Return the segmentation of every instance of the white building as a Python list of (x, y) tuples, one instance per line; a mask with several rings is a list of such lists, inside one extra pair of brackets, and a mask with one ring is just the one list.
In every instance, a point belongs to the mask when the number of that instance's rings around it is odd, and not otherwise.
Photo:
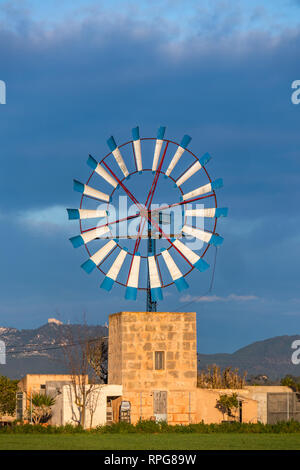
[[(100, 385), (86, 385), (87, 395), (85, 411), (85, 428), (95, 427), (99, 425), (104, 425), (115, 420), (118, 407), (113, 405), (121, 400), (122, 392), (122, 385), (117, 385), (102, 384)], [(80, 421), (81, 407), (76, 404), (75, 390), (73, 384), (66, 384), (59, 388), (55, 392), (51, 386), (47, 388), (51, 395), (55, 397), (55, 404), (52, 408), (52, 417), (50, 423), (54, 425), (64, 425), (68, 424), (77, 425)], [(77, 385), (77, 395), (80, 395), (80, 389)]]

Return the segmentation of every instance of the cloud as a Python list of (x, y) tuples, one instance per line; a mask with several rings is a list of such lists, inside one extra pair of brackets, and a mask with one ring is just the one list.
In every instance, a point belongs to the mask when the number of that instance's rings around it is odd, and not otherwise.
[[(113, 133), (119, 142), (128, 141), (132, 127), (139, 124), (142, 136), (153, 136), (160, 125), (167, 125), (167, 138), (180, 141), (184, 133), (192, 135), (191, 150), (201, 155), (207, 151), (213, 156), (207, 168), (212, 177), (224, 178), (224, 188), (217, 194), (219, 206), (229, 206), (229, 218), (218, 222), (218, 231), (225, 239), (218, 253), (214, 291), (218, 295), (201, 297), (199, 293), (207, 291), (212, 269), (204, 273), (192, 272), (188, 278), (190, 293), (181, 303), (194, 298), (200, 312), (207, 312), (202, 337), (225, 345), (224, 330), (232, 348), (256, 339), (258, 334), (266, 337), (298, 329), (297, 316), (282, 320), (281, 311), (297, 311), (297, 304), (285, 306), (285, 298), (295, 297), (298, 291), (299, 219), (300, 177), (298, 151), (300, 145), (299, 126), (300, 107), (292, 106), (290, 98), (292, 80), (299, 78), (299, 67), (296, 58), (300, 49), (300, 29), (294, 22), (288, 22), (280, 13), (270, 14), (272, 6), (256, 12), (249, 5), (259, 1), (235, 3), (227, 1), (183, 2), (172, 0), (131, 3), (131, 9), (113, 1), (104, 3), (86, 2), (82, 11), (50, 9), (51, 2), (37, 2), (39, 13), (6, 11), (6, 19), (0, 25), (1, 78), (7, 82), (7, 105), (0, 107), (1, 118), (0, 135), (1, 181), (0, 218), (4, 223), (1, 279), (2, 303), (37, 292), (44, 293), (41, 303), (61, 308), (68, 297), (70, 311), (95, 299), (90, 311), (95, 318), (124, 308), (124, 289), (115, 286), (114, 296), (107, 296), (99, 287), (102, 281), (101, 272), (86, 276), (80, 266), (87, 256), (84, 249), (73, 250), (64, 232), (68, 230), (75, 236), (79, 225), (67, 221), (65, 207), (78, 207), (79, 197), (72, 190), (72, 177), (85, 182), (91, 172), (85, 163), (89, 152), (99, 158), (107, 153), (106, 139)], [(30, 310), (35, 311), (37, 323), (39, 301), (32, 296), (16, 307), (15, 325), (32, 324)], [(166, 300), (159, 305), (166, 310), (178, 308), (178, 296), (174, 286), (166, 290)], [(146, 298), (142, 292), (133, 308), (143, 310)], [(184, 171), (185, 153), (178, 165), (178, 171)], [(19, 252), (16, 264), (11, 261), (16, 246)], [(226, 293), (251, 291), (257, 296)], [(213, 266), (212, 250), (208, 250), (207, 261)], [(144, 187), (134, 188), (144, 197)], [(278, 28), (273, 27), (279, 18), (283, 18)], [(6, 317), (4, 307), (0, 319)], [(233, 344), (236, 336), (241, 344)], [(275, 299), (266, 302), (257, 299)], [(14, 6), (21, 2), (8, 2)], [(222, 326), (216, 330), (216, 322)]]
[(180, 302), (193, 302), (197, 303), (204, 302), (232, 302), (230, 301), (239, 302), (244, 302), (256, 300), (259, 300), (259, 297), (252, 295), (242, 295), (230, 294), (229, 296), (223, 297), (214, 295), (210, 296), (198, 296), (186, 295), (180, 298)]
[(50, 233), (54, 231), (65, 229), (70, 226), (67, 215), (66, 208), (58, 205), (51, 206), (37, 209), (32, 209), (17, 213), (16, 220), (18, 224), (25, 225), (27, 228), (44, 233)]
[(117, 25), (122, 21), (135, 26), (135, 33), (139, 34), (149, 27), (153, 29), (159, 23), (162, 28), (174, 42), (196, 35), (204, 38), (216, 36), (223, 38), (237, 32), (242, 33), (259, 30), (271, 32), (274, 36), (280, 34), (282, 30), (297, 26), (297, 0), (289, 2), (288, 9), (284, 0), (277, 0), (275, 7), (273, 2), (266, 3), (262, 8), (260, 0), (246, 0), (240, 3), (230, 0), (186, 0), (182, 2), (174, 0), (141, 0), (137, 2), (130, 2), (122, 0), (112, 0), (108, 2), (100, 2), (96, 0), (77, 0), (73, 2), (66, 0), (62, 2), (55, 1), (49, 2), (41, 2), (37, 0), (24, 0), (20, 2), (13, 0), (8, 0), (0, 6), (0, 14), (9, 29), (27, 33), (35, 28), (51, 31), (58, 27), (62, 30), (72, 29), (81, 24), (89, 22), (93, 19), (98, 21), (103, 20), (103, 27), (113, 24)]

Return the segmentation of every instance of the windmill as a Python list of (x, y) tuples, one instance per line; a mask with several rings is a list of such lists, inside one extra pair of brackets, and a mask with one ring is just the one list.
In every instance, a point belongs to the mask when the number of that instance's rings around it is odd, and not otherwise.
[[(74, 179), (74, 189), (82, 194), (79, 209), (67, 209), (70, 220), (79, 220), (80, 234), (69, 239), (74, 247), (84, 246), (89, 257), (81, 266), (88, 274), (97, 269), (105, 276), (100, 287), (109, 292), (115, 283), (125, 287), (125, 299), (136, 300), (138, 290), (147, 291), (146, 311), (156, 311), (158, 301), (163, 299), (163, 289), (174, 284), (179, 292), (189, 287), (185, 278), (195, 268), (201, 272), (208, 269), (209, 265), (204, 258), (210, 246), (220, 246), (224, 240), (216, 231), (218, 217), (227, 216), (227, 208), (217, 208), (216, 190), (223, 186), (222, 179), (212, 180), (206, 168), (211, 157), (207, 152), (199, 158), (188, 148), (191, 138), (185, 134), (180, 143), (165, 138), (166, 127), (159, 127), (156, 137), (140, 138), (139, 126), (132, 129), (132, 139), (120, 145), (111, 136), (107, 142), (110, 151), (100, 160), (90, 155), (87, 161), (92, 171), (85, 184)], [(131, 204), (130, 209), (123, 207), (124, 195)], [(169, 199), (167, 203), (162, 203), (163, 198)]]

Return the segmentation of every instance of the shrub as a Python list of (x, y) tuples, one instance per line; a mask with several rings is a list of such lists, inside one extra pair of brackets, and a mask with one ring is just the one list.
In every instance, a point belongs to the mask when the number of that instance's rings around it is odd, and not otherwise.
[(11, 426), (0, 427), (0, 434), (36, 434), (40, 433), (45, 434), (76, 434), (83, 433), (88, 434), (92, 433), (101, 434), (108, 434), (112, 433), (117, 434), (142, 433), (197, 433), (201, 434), (216, 433), (245, 433), (243, 434), (254, 433), (256, 434), (261, 433), (300, 433), (300, 422), (293, 421), (281, 422), (274, 424), (250, 423), (228, 422), (224, 422), (220, 424), (206, 424), (202, 422), (185, 425), (170, 425), (164, 422), (157, 423), (149, 420), (140, 421), (135, 425), (123, 422), (102, 426), (89, 430), (85, 430), (80, 426), (69, 424), (62, 426), (44, 426), (40, 424), (35, 425), (29, 424), (19, 424), (15, 423)]
[(236, 392), (230, 395), (226, 394), (222, 394), (218, 400), (217, 401), (216, 408), (220, 410), (223, 414), (223, 415), (226, 414), (230, 417), (234, 417), (233, 411), (236, 411), (239, 407), (239, 403)]

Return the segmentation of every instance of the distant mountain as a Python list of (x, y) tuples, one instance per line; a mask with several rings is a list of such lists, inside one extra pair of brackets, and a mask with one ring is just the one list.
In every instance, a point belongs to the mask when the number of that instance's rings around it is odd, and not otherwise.
[[(84, 334), (91, 338), (108, 336), (108, 330), (107, 326), (93, 325), (64, 325), (51, 322), (36, 329), (28, 330), (20, 330), (13, 328), (0, 328), (0, 339), (5, 342), (7, 350), (7, 365), (0, 365), (0, 375), (4, 375), (18, 379), (29, 373), (44, 374), (49, 373), (69, 373), (65, 364), (61, 343), (68, 337), (70, 328), (74, 337), (79, 338), (84, 327)], [(215, 354), (198, 354), (198, 369), (204, 369), (209, 365), (216, 364), (223, 368), (230, 366), (238, 369), (242, 372), (246, 370), (249, 376), (266, 375), (271, 379), (275, 380), (288, 374), (300, 377), (300, 365), (292, 365), (291, 358), (293, 351), (291, 345), (294, 340), (300, 339), (300, 335), (293, 336), (280, 336), (253, 343), (230, 354), (223, 353)]]
[(28, 330), (20, 330), (13, 328), (0, 328), (0, 340), (4, 341), (6, 346), (6, 365), (0, 365), (0, 375), (5, 375), (11, 378), (19, 379), (28, 374), (47, 374), (55, 373), (60, 374), (69, 372), (65, 363), (63, 349), (60, 345), (69, 338), (71, 333), (73, 338), (79, 338), (83, 335), (92, 338), (104, 337), (108, 335), (108, 327), (97, 325), (93, 326), (89, 325), (85, 326), (75, 324), (73, 325), (65, 325), (51, 322), (36, 329)]
[(198, 370), (205, 369), (209, 365), (216, 364), (223, 369), (229, 366), (235, 368), (239, 368), (240, 372), (247, 371), (249, 376), (266, 375), (271, 379), (275, 380), (289, 374), (296, 376), (300, 376), (300, 365), (294, 365), (291, 360), (291, 356), (294, 351), (291, 347), (294, 340), (300, 340), (300, 335), (290, 336), (280, 336), (256, 342), (242, 348), (231, 354), (222, 353), (216, 354), (198, 354)]

